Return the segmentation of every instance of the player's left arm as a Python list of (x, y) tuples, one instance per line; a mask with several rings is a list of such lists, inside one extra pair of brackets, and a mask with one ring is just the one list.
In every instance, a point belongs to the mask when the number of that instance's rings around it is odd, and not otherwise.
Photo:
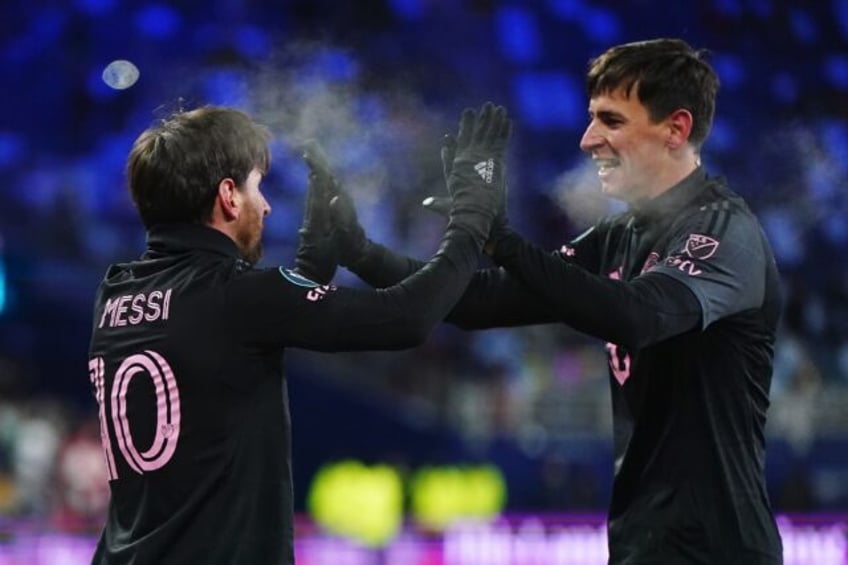
[(767, 261), (772, 260), (766, 250), (765, 236), (758, 222), (751, 212), (741, 205), (717, 205), (712, 209), (700, 214), (679, 228), (667, 246), (665, 256), (652, 268), (651, 272), (671, 278), (685, 285), (697, 299), (702, 313), (700, 327), (704, 329), (718, 320), (749, 309), (760, 307), (765, 300)]
[(676, 279), (658, 274), (641, 276), (628, 282), (606, 278), (592, 273), (574, 263), (559, 260), (526, 241), (515, 232), (498, 242), (494, 260), (548, 304), (549, 310), (562, 322), (583, 333), (635, 350), (696, 328), (700, 319), (700, 307), (695, 295)]
[(725, 223), (714, 221), (714, 214), (705, 213), (682, 225), (675, 233), (654, 267), (630, 281), (617, 280), (593, 274), (575, 264), (557, 260), (514, 233), (499, 241), (494, 257), (497, 262), (547, 302), (561, 321), (582, 332), (635, 350), (686, 332), (705, 328), (715, 320), (761, 304), (764, 291), (764, 253), (757, 223), (751, 215), (741, 215)]

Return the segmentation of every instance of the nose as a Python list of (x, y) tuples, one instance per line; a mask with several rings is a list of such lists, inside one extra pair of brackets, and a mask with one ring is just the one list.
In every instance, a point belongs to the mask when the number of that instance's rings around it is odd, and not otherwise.
[(595, 123), (593, 120), (587, 127), (580, 141), (580, 146), (581, 150), (588, 153), (597, 148), (603, 144), (603, 139), (595, 127)]
[(269, 203), (265, 197), (263, 195), (263, 204), (264, 202), (263, 211), (263, 216), (267, 216), (271, 213), (272, 209)]

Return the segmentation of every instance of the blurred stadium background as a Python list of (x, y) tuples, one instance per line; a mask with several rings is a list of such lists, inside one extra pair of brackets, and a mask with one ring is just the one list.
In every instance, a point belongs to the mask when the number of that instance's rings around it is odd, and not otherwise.
[[(587, 119), (582, 77), (588, 60), (614, 43), (674, 35), (709, 50), (722, 81), (715, 124), (703, 156), (709, 170), (726, 175), (757, 211), (774, 246), (785, 282), (786, 308), (776, 358), (769, 426), (768, 485), (783, 528), (787, 563), (845, 563), (848, 500), (848, 0), (716, 0), (694, 3), (658, 0), (435, 0), (285, 1), (6, 0), (0, 7), (0, 173), (4, 179), (0, 209), (0, 564), (87, 564), (109, 498), (86, 362), (93, 293), (108, 263), (141, 254), (145, 237), (127, 196), (122, 162), (141, 129), (174, 110), (209, 103), (235, 105), (254, 113), (277, 133), (272, 172), (263, 185), (274, 212), (267, 223), (265, 265), (292, 263), (307, 177), (295, 148), (311, 136), (324, 143), (372, 238), (423, 259), (434, 251), (443, 223), (418, 206), (423, 197), (443, 191), (438, 147), (463, 108), (491, 100), (507, 105), (517, 120), (510, 158), (510, 215), (517, 229), (542, 246), (557, 247), (613, 205), (600, 199), (577, 145)], [(604, 563), (603, 522), (612, 470), (606, 363), (601, 345), (560, 325), (470, 333), (441, 325), (425, 346), (403, 353), (319, 354), (290, 350), (287, 360), (293, 422), (299, 564), (483, 564)], [(141, 73), (134, 84), (107, 85), (103, 70), (114, 60), (130, 60)], [(359, 284), (341, 270), (337, 282)]]

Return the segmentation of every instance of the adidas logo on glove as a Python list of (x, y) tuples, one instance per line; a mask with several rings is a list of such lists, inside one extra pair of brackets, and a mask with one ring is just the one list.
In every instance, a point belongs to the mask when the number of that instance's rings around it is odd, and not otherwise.
[(494, 168), (494, 162), (491, 158), (486, 161), (482, 161), (473, 166), (475, 170), (487, 184), (491, 184), (493, 180)]

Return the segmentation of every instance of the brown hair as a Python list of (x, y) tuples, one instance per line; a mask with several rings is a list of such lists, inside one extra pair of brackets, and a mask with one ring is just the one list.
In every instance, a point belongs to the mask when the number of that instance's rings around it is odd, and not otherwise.
[(681, 39), (655, 39), (614, 46), (590, 62), (586, 80), (587, 92), (590, 98), (620, 89), (629, 97), (635, 85), (637, 98), (646, 107), (653, 121), (659, 121), (678, 109), (686, 109), (693, 115), (693, 122), (689, 142), (699, 149), (707, 137), (711, 128), (714, 115), (716, 95), (719, 87), (719, 80), (714, 70), (706, 60), (707, 52), (695, 50)]
[(163, 223), (205, 223), (209, 221), (220, 181), (231, 177), (239, 188), (243, 185), (251, 171), (256, 167), (265, 174), (270, 164), (269, 141), (271, 137), (269, 130), (243, 112), (230, 108), (205, 106), (191, 111), (180, 111), (145, 130), (135, 141), (128, 157), (126, 169), (131, 197), (146, 228)]

